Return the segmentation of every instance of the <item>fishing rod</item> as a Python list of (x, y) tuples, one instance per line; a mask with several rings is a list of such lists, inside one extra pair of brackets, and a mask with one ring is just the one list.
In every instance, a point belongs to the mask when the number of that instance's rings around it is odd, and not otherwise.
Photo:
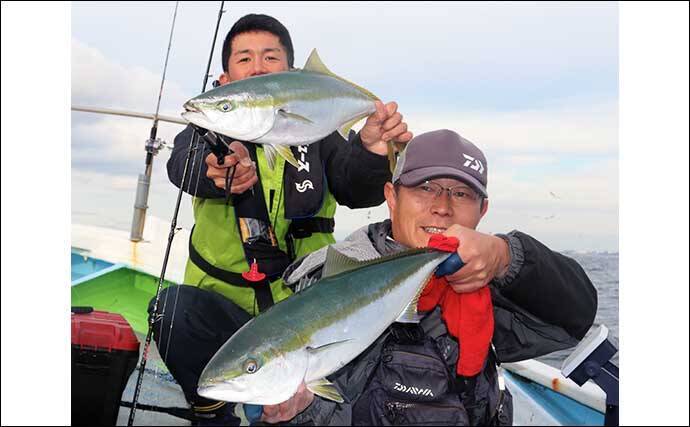
[[(208, 144), (209, 147), (212, 153), (216, 156), (218, 165), (224, 165), (224, 157), (235, 152), (229, 147), (229, 142), (223, 135), (214, 133), (213, 131), (202, 128), (190, 122), (190, 125), (200, 137), (204, 140), (204, 144)], [(232, 166), (226, 169), (225, 178), (225, 203), (228, 204), (231, 196), (231, 183), (234, 177), (235, 170), (235, 166)], [(197, 175), (197, 187), (195, 190), (195, 195), (198, 188), (198, 179), (201, 169), (201, 163), (200, 165), (200, 169)], [(251, 189), (253, 195), (253, 186)]]
[(157, 116), (157, 121), (185, 125), (189, 124), (186, 120), (174, 117), (154, 114), (150, 113), (144, 113), (127, 110), (119, 110), (102, 108), (83, 106), (72, 105), (71, 108), (72, 111), (96, 113), (128, 117), (147, 119), (155, 119)]
[[(196, 131), (193, 131), (186, 158), (180, 187), (177, 198), (169, 233), (168, 240), (163, 262), (161, 274), (159, 278), (153, 310), (149, 320), (149, 324), (144, 347), (141, 364), (140, 365), (128, 422), (128, 426), (132, 426), (136, 410), (138, 398), (141, 390), (141, 385), (146, 364), (148, 357), (154, 324), (157, 320), (159, 302), (172, 244), (176, 230), (178, 217), (183, 191), (184, 184), (192, 155), (194, 144), (191, 143), (197, 138)], [(221, 1), (219, 10), (210, 53), (202, 86), (202, 94), (206, 90), (213, 53), (222, 16), (224, 1)]]
[[(175, 407), (163, 407), (155, 405), (151, 405), (138, 403), (136, 406), (141, 410), (148, 411), (163, 413), (179, 418), (194, 422), (199, 420), (193, 413), (190, 409), (181, 408)], [(133, 402), (121, 401), (120, 406), (126, 407), (133, 408), (134, 406)]]
[(168, 45), (157, 103), (149, 138), (146, 142), (145, 149), (146, 149), (145, 172), (139, 175), (135, 200), (134, 210), (130, 235), (130, 241), (137, 242), (142, 240), (147, 208), (147, 204), (150, 186), (153, 162), (154, 155), (158, 153), (162, 144), (161, 140), (157, 138), (157, 133), (159, 117), (159, 111), (168, 63), (179, 2), (176, 2), (173, 20), (171, 27)]

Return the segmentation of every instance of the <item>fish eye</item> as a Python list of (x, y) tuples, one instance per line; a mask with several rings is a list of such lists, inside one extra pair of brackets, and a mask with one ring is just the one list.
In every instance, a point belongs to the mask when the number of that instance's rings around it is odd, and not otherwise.
[(244, 362), (243, 368), (246, 373), (251, 374), (257, 372), (259, 368), (257, 363), (254, 359), (249, 359)]
[(228, 101), (222, 101), (217, 104), (217, 107), (224, 112), (227, 112), (232, 110), (233, 109), (233, 105), (232, 102)]

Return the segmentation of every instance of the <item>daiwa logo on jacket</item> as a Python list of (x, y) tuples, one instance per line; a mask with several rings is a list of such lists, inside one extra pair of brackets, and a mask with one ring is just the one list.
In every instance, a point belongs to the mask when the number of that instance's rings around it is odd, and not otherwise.
[(434, 397), (432, 390), (427, 388), (425, 389), (410, 386), (410, 387), (404, 385), (396, 382), (394, 388), (394, 390), (414, 395), (418, 395)]

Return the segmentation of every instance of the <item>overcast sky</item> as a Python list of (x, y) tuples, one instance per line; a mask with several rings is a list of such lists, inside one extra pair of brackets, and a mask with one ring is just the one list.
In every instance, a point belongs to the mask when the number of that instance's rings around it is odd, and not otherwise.
[[(225, 34), (238, 18), (248, 13), (265, 13), (280, 19), (290, 30), (295, 48), (295, 66), (301, 66), (312, 48), (317, 48), (326, 65), (336, 73), (372, 91), (385, 101), (395, 100), (414, 134), (440, 128), (452, 128), (484, 150), (488, 159), (490, 208), (479, 229), (488, 232), (526, 231), (557, 250), (618, 250), (618, 8), (616, 3), (400, 3), (262, 3), (229, 2), (222, 20), (210, 73), (221, 72), (220, 51)], [(76, 3), (72, 3), (72, 104), (154, 112), (175, 3)], [(150, 121), (72, 112), (72, 221), (128, 229), (138, 174), (143, 172), (143, 145), (150, 128)], [(183, 103), (200, 92), (219, 2), (180, 2), (160, 112), (178, 116)], [(177, 190), (167, 180), (164, 164), (170, 153), (164, 150), (155, 160), (149, 212), (168, 220), (172, 214)], [(384, 206), (354, 211), (340, 207), (336, 219), (336, 238), (341, 238), (358, 226), (388, 215)], [(180, 126), (162, 124), (158, 135), (171, 143)], [(188, 227), (193, 223), (188, 199), (181, 211), (181, 224)]]
[[(416, 133), (436, 127), (451, 127), (487, 150), (490, 162), (491, 209), (481, 229), (492, 232), (521, 228), (556, 249), (610, 249), (616, 248), (620, 186), (620, 326), (621, 372), (637, 372), (659, 357), (657, 349), (673, 343), (676, 376), (640, 376), (620, 384), (626, 403), (621, 410), (621, 424), (688, 425), (687, 411), (648, 411), (649, 407), (687, 407), (688, 389), (677, 385), (677, 377), (688, 373), (688, 250), (688, 2), (621, 2), (619, 12), (614, 4), (533, 5), (528, 3), (409, 7), (362, 3), (351, 8), (300, 7), (251, 9), (275, 14), (289, 25), (297, 46), (296, 61), (300, 66), (311, 47), (318, 47), (327, 66), (387, 99), (396, 98)], [(154, 110), (174, 4), (144, 7), (131, 2), (122, 6), (51, 2), (2, 2), (2, 127), (2, 193), (2, 412), (2, 425), (70, 423), (70, 354), (65, 345), (69, 336), (69, 268), (70, 212), (67, 201), (72, 200), (72, 221), (129, 226), (137, 174), (143, 170), (143, 144), (151, 125), (144, 121), (73, 114), (71, 130), (67, 108), (70, 88), (75, 102), (148, 111)], [(176, 114), (184, 100), (199, 93), (218, 4), (197, 7), (182, 2), (163, 101), (165, 113)], [(167, 220), (172, 214), (175, 193), (163, 172), (167, 153), (156, 159), (151, 212)], [(365, 220), (367, 211), (354, 214), (339, 210), (338, 234)], [(221, 32), (249, 10), (231, 1)], [(36, 390), (52, 397), (41, 401), (41, 411), (34, 410)], [(12, 350), (35, 347), (37, 339), (51, 353)], [(616, 79), (618, 58), (621, 62), (619, 110)], [(178, 129), (166, 127), (160, 133), (170, 141)], [(671, 393), (637, 393), (651, 388), (675, 390)], [(16, 302), (25, 300), (31, 288), (31, 309)], [(70, 159), (73, 167), (71, 193), (68, 181)], [(617, 48), (617, 25), (621, 32), (620, 57)], [(384, 215), (379, 207), (369, 216)], [(623, 123), (617, 135), (617, 115)], [(74, 78), (69, 84), (70, 62)], [(221, 67), (216, 57), (214, 73)]]

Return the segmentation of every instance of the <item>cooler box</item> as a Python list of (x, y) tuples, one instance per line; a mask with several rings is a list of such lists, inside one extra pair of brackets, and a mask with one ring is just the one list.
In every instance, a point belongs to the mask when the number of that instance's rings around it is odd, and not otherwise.
[(71, 318), (71, 335), (72, 359), (71, 363), (72, 425), (115, 425), (119, 409), (122, 394), (130, 376), (136, 366), (139, 355), (139, 342), (130, 325), (121, 315), (82, 308), (73, 308)]

